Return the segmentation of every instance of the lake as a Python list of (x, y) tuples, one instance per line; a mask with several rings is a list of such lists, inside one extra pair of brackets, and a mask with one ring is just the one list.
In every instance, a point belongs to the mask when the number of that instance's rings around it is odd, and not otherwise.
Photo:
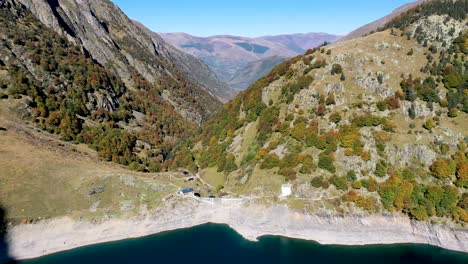
[(389, 245), (355, 246), (321, 245), (315, 242), (276, 236), (265, 236), (260, 238), (258, 242), (248, 241), (226, 225), (212, 224), (206, 224), (200, 226), (161, 233), (141, 238), (106, 243), (88, 246), (20, 262), (26, 264), (81, 263), (217, 263), (314, 263), (377, 263), (381, 264), (388, 263), (468, 263), (468, 254), (443, 249), (426, 245), (407, 244)]

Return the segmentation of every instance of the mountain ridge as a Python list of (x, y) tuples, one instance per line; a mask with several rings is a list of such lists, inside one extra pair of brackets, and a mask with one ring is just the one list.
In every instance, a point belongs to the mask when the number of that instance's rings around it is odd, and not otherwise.
[(389, 22), (400, 15), (407, 11), (420, 5), (429, 0), (415, 0), (414, 2), (408, 3), (395, 9), (389, 14), (381, 18), (367, 24), (356, 29), (339, 39), (338, 41), (342, 41), (349, 40), (361, 37), (366, 35), (373, 31), (375, 31), (384, 26)]
[[(151, 83), (155, 83), (157, 79), (167, 78), (177, 82), (177, 78), (183, 78), (191, 82), (184, 74), (179, 72), (168, 49), (168, 45), (162, 42), (154, 43), (151, 38), (135, 25), (131, 21), (116, 5), (109, 1), (80, 1), (58, 0), (50, 2), (40, 0), (36, 1), (26, 0), (21, 0), (41, 21), (66, 38), (83, 48), (84, 53), (89, 53), (97, 62), (113, 71), (129, 86), (133, 86), (132, 77), (134, 70), (140, 74)], [(206, 104), (187, 110), (174, 97), (170, 101), (181, 114), (199, 122), (215, 110), (218, 104), (214, 98), (204, 92), (204, 88), (194, 83), (190, 89), (196, 90), (193, 96), (202, 96), (199, 100), (206, 102)], [(171, 91), (167, 90), (168, 96), (172, 98)]]
[(178, 68), (185, 72), (186, 75), (193, 76), (192, 79), (208, 89), (210, 93), (215, 96), (224, 103), (231, 99), (236, 95), (236, 91), (232, 90), (226, 82), (219, 80), (208, 66), (200, 60), (195, 57), (176, 48), (167, 43), (156, 33), (150, 30), (141, 23), (137, 21), (133, 20), (134, 25), (135, 24), (150, 36), (158, 43), (163, 43), (175, 59), (174, 60)]
[[(239, 90), (243, 90), (260, 77), (259, 71), (263, 73), (271, 70), (273, 65), (266, 63), (269, 61), (278, 61), (273, 57), (282, 57), (285, 59), (304, 53), (307, 49), (316, 47), (326, 42), (334, 42), (339, 36), (323, 33), (309, 33), (286, 35), (255, 37), (254, 38), (228, 35), (218, 35), (206, 37), (199, 37), (184, 33), (159, 33), (163, 38), (177, 48), (197, 57), (207, 63), (216, 74), (222, 79), (230, 84), (232, 88)], [(240, 79), (232, 78), (246, 71), (250, 63), (265, 60), (264, 64), (269, 66), (251, 74), (248, 78)], [(249, 45), (254, 45), (251, 51)], [(261, 61), (256, 65), (262, 65)], [(296, 37), (298, 40), (296, 44)]]
[(376, 32), (361, 37), (316, 48), (282, 63), (241, 93), (208, 121), (199, 133), (186, 141), (188, 151), (182, 151), (174, 158), (173, 166), (197, 171), (202, 179), (226, 192), (248, 197), (274, 197), (286, 182), (296, 190), (288, 205), (326, 214), (331, 206), (335, 211), (346, 213), (400, 212), (420, 221), (450, 222), (462, 226), (468, 223), (467, 186), (468, 150), (467, 146), (468, 130), (468, 81), (466, 57), (468, 51), (467, 0), (450, 1), (428, 1), (416, 8), (407, 10), (388, 22)]

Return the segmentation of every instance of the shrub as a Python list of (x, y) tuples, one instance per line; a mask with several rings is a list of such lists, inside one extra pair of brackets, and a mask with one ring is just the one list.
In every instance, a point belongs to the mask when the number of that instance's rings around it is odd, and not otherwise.
[(377, 78), (379, 84), (383, 84), (383, 77), (384, 77), (382, 73), (378, 73)]
[(144, 171), (145, 169), (145, 167), (141, 164), (135, 161), (135, 162), (130, 163), (129, 166), (130, 169), (136, 171)]
[(446, 178), (450, 177), (455, 174), (456, 166), (455, 167), (455, 162), (453, 160), (449, 159), (437, 158), (429, 168), (432, 173), (432, 175), (438, 178)]
[(322, 103), (320, 103), (316, 110), (316, 115), (318, 116), (322, 116), (324, 115), (326, 110), (326, 106)]
[(380, 196), (383, 206), (388, 210), (392, 212), (395, 211), (400, 211), (404, 208), (409, 210), (412, 208), (411, 201), (411, 197), (413, 190), (413, 185), (407, 181), (403, 181), (398, 177), (392, 175), (389, 179), (379, 185), (379, 189), (378, 192)]
[(329, 181), (325, 180), (324, 181), (322, 185), (322, 188), (327, 189), (328, 189), (330, 185)]
[(341, 81), (345, 81), (346, 79), (346, 77), (344, 73), (341, 73), (340, 79)]
[(461, 160), (457, 165), (457, 169), (456, 174), (457, 180), (455, 181), (455, 185), (459, 187), (468, 188), (468, 162), (465, 160)]
[(343, 199), (349, 202), (356, 202), (360, 197), (360, 196), (356, 191), (352, 190), (348, 192), (344, 195)]
[(385, 161), (384, 160), (380, 160), (376, 165), (376, 170), (375, 168), (374, 174), (379, 177), (383, 177), (386, 176), (388, 168), (388, 167)]
[(437, 215), (442, 216), (451, 216), (456, 207), (459, 200), (460, 193), (456, 187), (448, 185), (442, 187), (444, 192), (444, 193), (440, 202), (436, 207)]
[(326, 99), (325, 103), (327, 104), (325, 105), (331, 105), (335, 104), (335, 98), (334, 94), (330, 94)]
[(313, 166), (315, 166), (313, 162), (313, 157), (309, 155), (300, 155), (299, 158), (302, 165), (300, 169), (300, 172), (304, 174), (306, 174), (311, 173), (311, 172), (315, 167)]
[(454, 108), (450, 108), (448, 113), (448, 117), (449, 117), (453, 118), (458, 116), (458, 109)]
[(226, 159), (223, 170), (227, 173), (231, 173), (233, 171), (237, 170), (237, 166), (235, 162), (235, 156), (232, 154), (228, 154), (226, 158)]
[(430, 131), (433, 129), (431, 128), (434, 128), (436, 124), (435, 123), (433, 120), (434, 119), (430, 119), (426, 121), (423, 125), (424, 128)]
[(341, 121), (342, 119), (341, 115), (337, 112), (332, 113), (329, 117), (329, 120), (334, 123), (337, 123)]
[(348, 181), (352, 182), (356, 180), (357, 179), (356, 172), (353, 170), (351, 170), (347, 172), (346, 176)]
[(336, 169), (333, 163), (334, 163), (334, 159), (331, 155), (325, 154), (323, 154), (323, 153), (319, 155), (318, 167), (329, 171), (333, 173), (336, 172)]
[(356, 182), (355, 180), (352, 184), (352, 188), (357, 189), (361, 189), (362, 187), (362, 182), (358, 180)]
[(282, 168), (279, 170), (279, 174), (284, 176), (287, 182), (288, 181), (292, 181), (296, 179), (296, 171), (294, 169), (290, 168)]
[(385, 111), (387, 108), (387, 103), (385, 101), (381, 101), (376, 104), (378, 105), (376, 105), (379, 111)]
[(371, 154), (367, 151), (363, 151), (361, 155), (361, 158), (365, 161), (369, 161), (371, 158)]
[(304, 142), (306, 138), (306, 133), (307, 127), (306, 129), (306, 124), (302, 123), (298, 123), (300, 124), (296, 124), (291, 130), (291, 137), (299, 141)]
[(260, 167), (262, 169), (271, 169), (277, 167), (279, 167), (280, 163), (280, 161), (279, 157), (275, 154), (270, 154), (268, 153), (263, 156), (263, 161)]
[(313, 178), (312, 178), (311, 182), (310, 182), (313, 187), (318, 188), (322, 187), (324, 182), (324, 178), (321, 176), (317, 176)]
[(387, 123), (385, 122), (387, 121), (383, 118), (371, 115), (369, 114), (367, 114), (354, 118), (352, 121), (353, 124), (359, 127), (363, 127), (376, 126)]
[(334, 174), (331, 178), (330, 176), (330, 183), (334, 185), (335, 185), (338, 190), (347, 190), (349, 185), (346, 177), (339, 177), (335, 175)]
[(331, 75), (340, 74), (344, 73), (343, 72), (342, 67), (340, 64), (333, 64), (331, 70)]
[(378, 186), (377, 187), (377, 183), (375, 179), (376, 178), (370, 177), (369, 179), (365, 179), (360, 182), (362, 182), (362, 186), (366, 188), (369, 192), (374, 192), (376, 191)]
[(357, 206), (371, 212), (373, 212), (376, 210), (377, 206), (377, 199), (371, 196), (369, 197), (361, 197), (355, 202)]
[(151, 162), (148, 166), (148, 171), (151, 172), (160, 172), (161, 170), (161, 164), (158, 162)]
[(423, 206), (416, 206), (416, 207), (411, 209), (410, 211), (410, 215), (419, 221), (424, 221), (428, 219), (428, 216), (426, 208)]

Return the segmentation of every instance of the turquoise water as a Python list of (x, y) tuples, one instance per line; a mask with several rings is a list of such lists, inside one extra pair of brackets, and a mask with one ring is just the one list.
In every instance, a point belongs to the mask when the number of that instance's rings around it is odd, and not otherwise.
[(315, 242), (272, 236), (261, 237), (257, 243), (246, 240), (226, 225), (207, 224), (191, 228), (172, 231), (141, 238), (88, 246), (35, 259), (21, 262), (25, 264), (82, 263), (210, 263), (267, 263), (271, 264), (278, 263), (377, 263), (381, 264), (390, 263), (464, 263), (468, 263), (468, 254), (451, 251), (431, 246), (406, 244), (400, 245), (350, 246), (321, 245)]

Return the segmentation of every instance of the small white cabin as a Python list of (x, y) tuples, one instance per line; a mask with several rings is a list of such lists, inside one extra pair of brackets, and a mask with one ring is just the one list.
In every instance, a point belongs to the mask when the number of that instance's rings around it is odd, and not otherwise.
[(292, 193), (292, 185), (288, 183), (284, 184), (282, 184), (281, 189), (281, 193), (280, 197), (287, 197), (291, 195)]

